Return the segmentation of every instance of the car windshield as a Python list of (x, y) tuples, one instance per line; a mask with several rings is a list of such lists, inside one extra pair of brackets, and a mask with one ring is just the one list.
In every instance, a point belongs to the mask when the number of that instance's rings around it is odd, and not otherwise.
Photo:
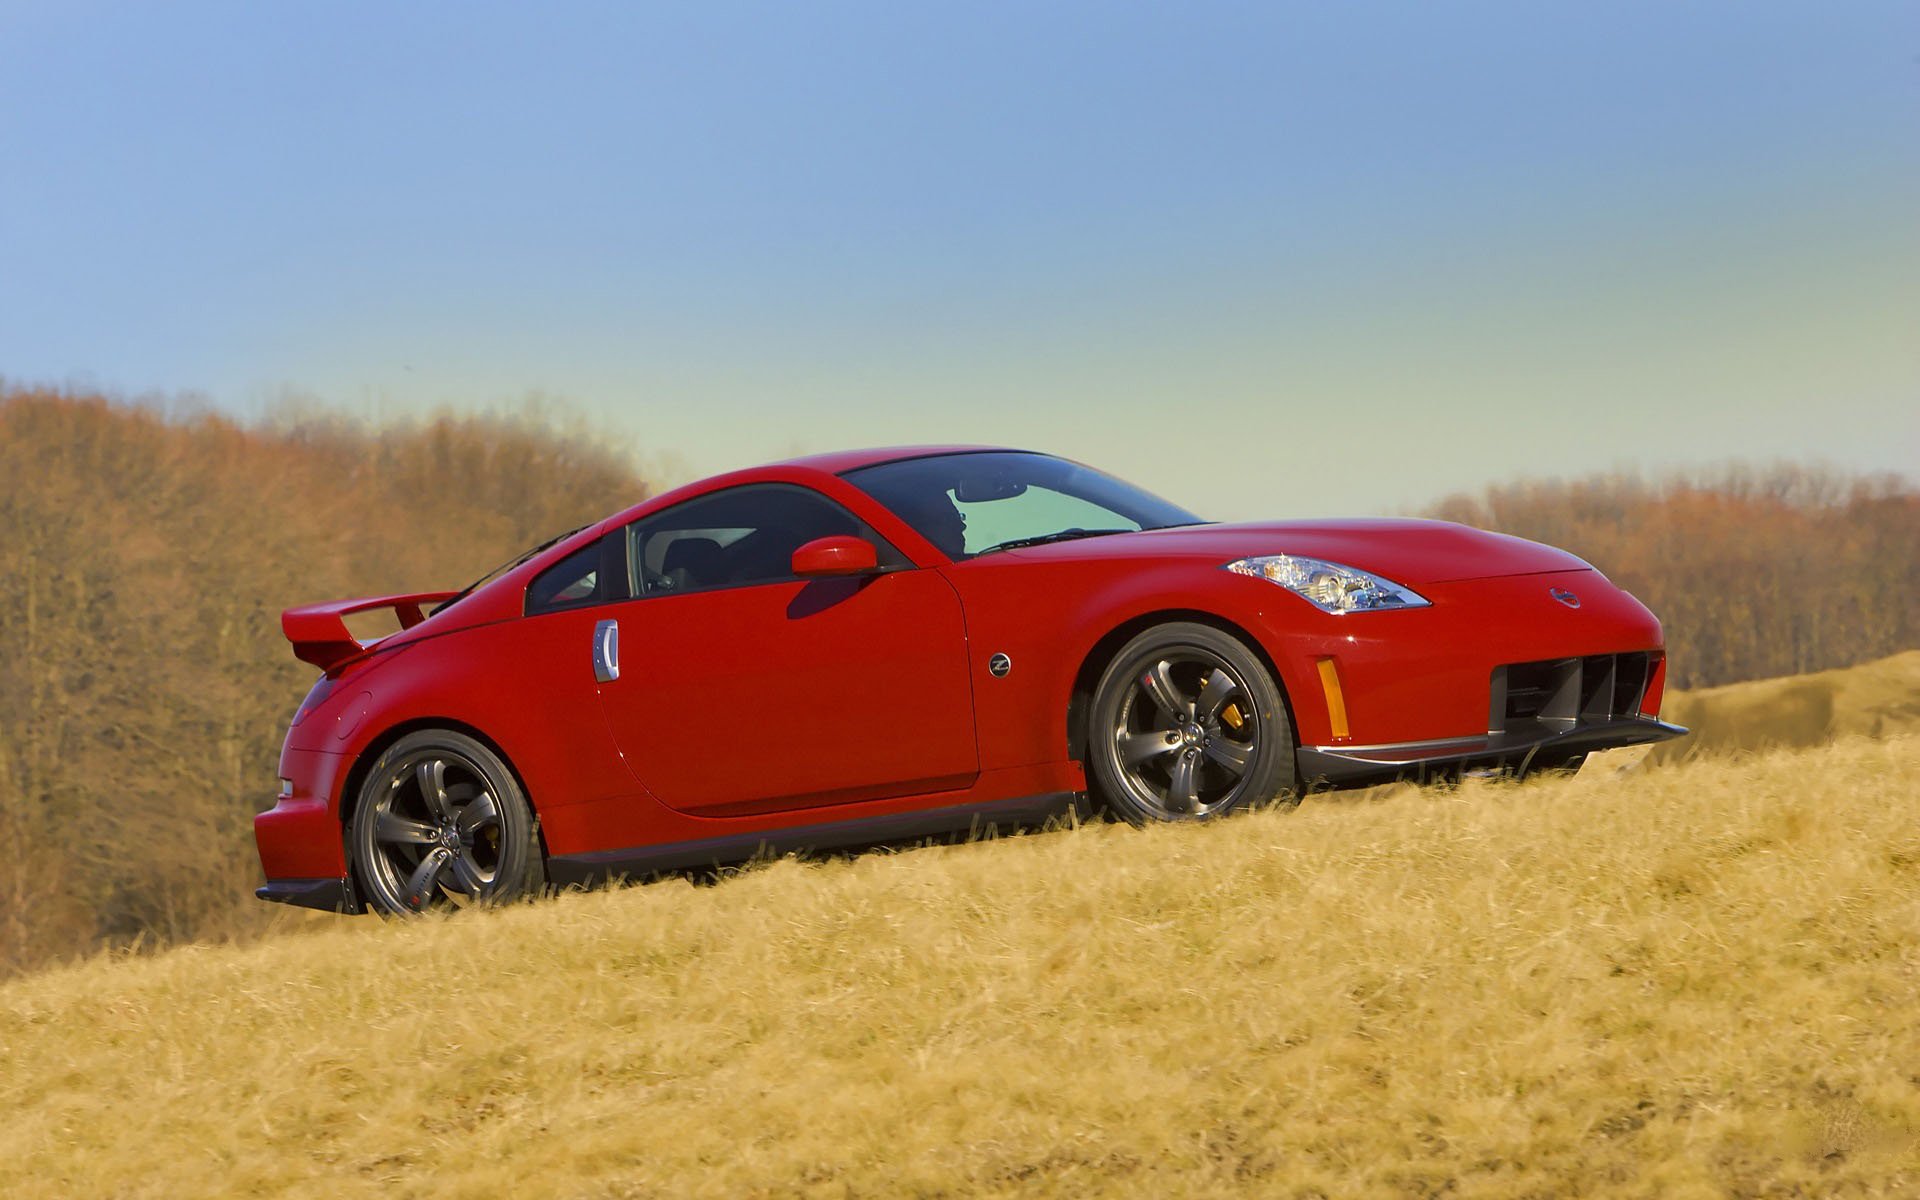
[(891, 510), (951, 558), (958, 560), (996, 551), (1074, 538), (1205, 523), (1192, 513), (1133, 486), (1085, 466), (1038, 453), (989, 451), (940, 455), (890, 462), (848, 471), (843, 476)]

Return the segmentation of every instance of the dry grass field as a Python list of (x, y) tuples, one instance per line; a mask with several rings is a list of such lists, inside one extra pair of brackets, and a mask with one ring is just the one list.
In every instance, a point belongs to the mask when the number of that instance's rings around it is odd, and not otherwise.
[(1901, 735), (1690, 761), (1637, 773), (1377, 792), (1204, 826), (1140, 831), (1109, 826), (809, 865), (785, 861), (705, 888), (678, 881), (407, 924), (333, 919), (256, 944), (97, 960), (0, 984), (0, 1190), (9, 1196), (1088, 1196), (1817, 1196), (1920, 1195), (1920, 737)]
[[(23, 387), (0, 380), (0, 702), (0, 972), (0, 981), (113, 947), (194, 944), (273, 936), (286, 919), (251, 898), (259, 879), (250, 818), (271, 796), (286, 722), (315, 677), (280, 635), (281, 609), (323, 600), (458, 587), (537, 542), (636, 502), (677, 471), (667, 448), (610, 437), (607, 429), (537, 401), (486, 416), (446, 411), (419, 419), (374, 424), (320, 408), (288, 406), (266, 420), (243, 422), (185, 403), (136, 403), (89, 391)], [(1547, 541), (1579, 553), (1648, 603), (1666, 624), (1672, 686), (1694, 687), (1846, 665), (1920, 645), (1913, 548), (1920, 543), (1920, 482), (1803, 466), (1727, 466), (1653, 479), (1633, 475), (1513, 483), (1436, 505), (1436, 514)], [(1821, 586), (1806, 587), (1806, 562), (1822, 564)]]

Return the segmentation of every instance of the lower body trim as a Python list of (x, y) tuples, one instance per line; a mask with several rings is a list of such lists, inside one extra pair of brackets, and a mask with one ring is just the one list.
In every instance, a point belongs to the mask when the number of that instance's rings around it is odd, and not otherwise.
[(548, 879), (556, 886), (587, 886), (611, 878), (641, 879), (658, 874), (745, 862), (762, 856), (873, 845), (966, 832), (1033, 827), (1073, 809), (1078, 793), (1058, 792), (1015, 799), (717, 837), (699, 840), (550, 857), (547, 863)]

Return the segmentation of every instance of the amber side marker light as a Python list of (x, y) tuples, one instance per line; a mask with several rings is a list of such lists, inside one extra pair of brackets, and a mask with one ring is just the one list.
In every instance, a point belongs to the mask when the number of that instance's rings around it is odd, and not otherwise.
[(1332, 736), (1336, 739), (1345, 739), (1351, 736), (1341, 683), (1334, 658), (1322, 658), (1317, 661), (1318, 671), (1324, 694), (1331, 727)]

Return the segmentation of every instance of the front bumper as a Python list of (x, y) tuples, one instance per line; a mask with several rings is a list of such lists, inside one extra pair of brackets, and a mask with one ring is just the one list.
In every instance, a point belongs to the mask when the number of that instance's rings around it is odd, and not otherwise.
[(1584, 721), (1562, 730), (1531, 729), (1524, 732), (1502, 732), (1459, 738), (1362, 746), (1302, 746), (1298, 752), (1298, 774), (1303, 783), (1344, 787), (1448, 776), (1479, 769), (1502, 770), (1524, 775), (1529, 770), (1563, 766), (1591, 751), (1655, 743), (1688, 734), (1688, 729), (1649, 717), (1625, 716), (1599, 721)]

